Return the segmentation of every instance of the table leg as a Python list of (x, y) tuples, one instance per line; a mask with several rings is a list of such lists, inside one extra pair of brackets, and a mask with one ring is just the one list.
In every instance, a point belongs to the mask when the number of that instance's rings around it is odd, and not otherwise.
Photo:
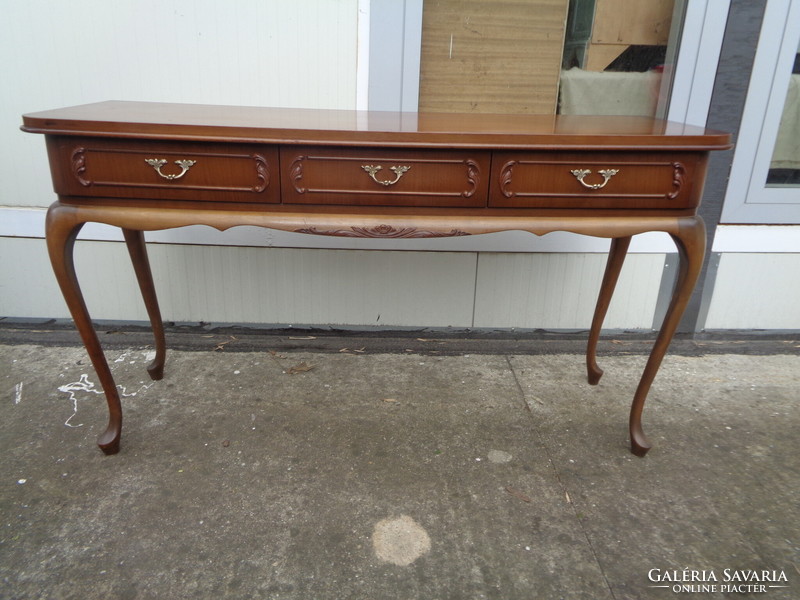
[(122, 230), (138, 283), (150, 321), (155, 340), (156, 356), (147, 369), (152, 380), (162, 380), (166, 354), (166, 345), (164, 329), (145, 244), (144, 236), (142, 231), (127, 229), (123, 228)]
[(701, 270), (705, 253), (706, 235), (704, 222), (699, 216), (683, 222), (676, 233), (671, 234), (679, 253), (680, 265), (677, 279), (670, 303), (632, 402), (629, 421), (631, 444), (631, 451), (638, 456), (644, 456), (651, 447), (642, 429), (641, 416), (646, 398), (664, 356), (687, 305)]
[(54, 203), (48, 211), (46, 222), (46, 236), (49, 255), (54, 272), (64, 298), (104, 391), (109, 411), (109, 421), (106, 429), (98, 439), (98, 445), (105, 454), (114, 454), (119, 451), (122, 423), (122, 413), (119, 394), (89, 315), (75, 272), (73, 257), (74, 242), (84, 222), (77, 217), (75, 209)]
[(596, 363), (596, 350), (603, 322), (608, 310), (613, 293), (631, 241), (632, 236), (612, 238), (606, 267), (591, 326), (587, 347), (586, 360), (589, 384), (597, 385), (604, 371)]

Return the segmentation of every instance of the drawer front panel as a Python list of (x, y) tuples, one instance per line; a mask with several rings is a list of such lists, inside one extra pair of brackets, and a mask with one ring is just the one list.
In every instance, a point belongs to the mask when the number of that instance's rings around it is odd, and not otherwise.
[(541, 152), (531, 153), (497, 152), (493, 160), (489, 206), (498, 207), (610, 208), (625, 209), (682, 209), (696, 207), (699, 203), (701, 189), (692, 185), (700, 170), (705, 170), (706, 153), (621, 153)]
[(48, 150), (60, 164), (69, 166), (68, 172), (53, 173), (56, 192), (63, 195), (142, 198), (171, 200), (276, 203), (280, 201), (277, 177), (278, 153), (275, 148), (244, 145), (223, 145), (186, 142), (151, 142), (145, 141), (61, 138), (49, 141)]
[(465, 151), (430, 151), (301, 147), (281, 148), (281, 161), (283, 202), (290, 204), (365, 205), (451, 207), (485, 207), (487, 202), (490, 153)]

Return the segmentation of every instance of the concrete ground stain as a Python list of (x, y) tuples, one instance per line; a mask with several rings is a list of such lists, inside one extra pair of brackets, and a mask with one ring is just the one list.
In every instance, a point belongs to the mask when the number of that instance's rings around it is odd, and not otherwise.
[(504, 451), (496, 450), (491, 450), (488, 454), (488, 458), (490, 462), (495, 463), (506, 463), (511, 461), (513, 457), (511, 454)]
[(401, 516), (382, 520), (377, 523), (374, 529), (372, 537), (373, 546), (376, 556), (382, 561), (401, 566), (407, 566), (431, 550), (431, 542), (426, 530), (406, 514)]

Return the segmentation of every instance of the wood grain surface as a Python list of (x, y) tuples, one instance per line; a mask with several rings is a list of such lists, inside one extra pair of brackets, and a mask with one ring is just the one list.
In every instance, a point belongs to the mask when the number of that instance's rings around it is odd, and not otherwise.
[(424, 3), (420, 76), (420, 90), (419, 107), (421, 111), (449, 112), (555, 114), (568, 0), (504, 0), (496, 2), (485, 2), (478, 0), (438, 0)]

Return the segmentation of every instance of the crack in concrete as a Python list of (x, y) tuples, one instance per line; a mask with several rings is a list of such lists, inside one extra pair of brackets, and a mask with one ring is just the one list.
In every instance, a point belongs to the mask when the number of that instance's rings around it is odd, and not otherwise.
[[(599, 570), (612, 599), (617, 600), (613, 588), (606, 574), (600, 561), (599, 556), (585, 527), (578, 513), (575, 505), (572, 501), (567, 487), (563, 482), (549, 448), (540, 434), (538, 429), (534, 425), (533, 429), (540, 444), (543, 449), (548, 463), (561, 490), (564, 494), (565, 499), (572, 509), (573, 514), (584, 537), (593, 559)], [(509, 355), (505, 357), (510, 370), (523, 401), (529, 413), (531, 413), (531, 408), (527, 401), (526, 395)]]

